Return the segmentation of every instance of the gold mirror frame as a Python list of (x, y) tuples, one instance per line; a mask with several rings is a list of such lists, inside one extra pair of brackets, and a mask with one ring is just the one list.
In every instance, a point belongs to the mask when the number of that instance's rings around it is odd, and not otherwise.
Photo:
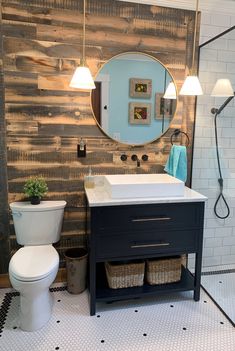
[(95, 76), (94, 81), (95, 82), (97, 77), (100, 73), (104, 66), (114, 59), (126, 54), (134, 54), (143, 55), (155, 61), (161, 65), (167, 72), (171, 78), (171, 80), (174, 84), (176, 92), (176, 100), (175, 109), (169, 125), (164, 132), (163, 132), (158, 136), (157, 137), (146, 142), (137, 144), (133, 143), (129, 143), (121, 141), (115, 139), (106, 132), (102, 127), (99, 122), (98, 122), (93, 109), (92, 98), (93, 89), (90, 93), (90, 104), (93, 116), (97, 125), (102, 132), (109, 138), (114, 141), (123, 145), (132, 146), (143, 146), (151, 143), (161, 138), (168, 130), (170, 128), (176, 113), (178, 106), (178, 91), (177, 86), (174, 79), (172, 75), (166, 66), (158, 59), (151, 55), (142, 52), (134, 51), (127, 51), (129, 52), (124, 52), (120, 54), (115, 55), (103, 64), (101, 66), (97, 72)]

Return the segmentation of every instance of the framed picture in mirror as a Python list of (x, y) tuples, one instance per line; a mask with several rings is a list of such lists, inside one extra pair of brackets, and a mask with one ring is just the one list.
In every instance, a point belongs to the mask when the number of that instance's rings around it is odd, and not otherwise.
[(175, 111), (176, 105), (176, 100), (172, 99), (164, 99), (163, 97), (164, 93), (156, 93), (155, 96), (155, 119), (170, 118), (172, 118)]
[(150, 79), (134, 78), (130, 78), (130, 97), (135, 98), (142, 98), (147, 99), (151, 98), (152, 90), (152, 80)]
[(142, 103), (136, 102), (134, 103), (129, 103), (129, 123), (132, 124), (139, 124), (143, 125), (150, 124), (151, 120), (151, 104), (149, 103)]

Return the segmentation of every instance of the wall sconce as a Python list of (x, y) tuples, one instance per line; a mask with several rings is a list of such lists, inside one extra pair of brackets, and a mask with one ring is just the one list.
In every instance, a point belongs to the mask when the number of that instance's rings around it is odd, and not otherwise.
[[(228, 204), (223, 194), (223, 178), (221, 168), (219, 152), (218, 140), (217, 125), (217, 117), (234, 97), (235, 93), (229, 80), (227, 79), (219, 79), (216, 83), (212, 91), (211, 96), (218, 97), (227, 97), (227, 100), (217, 109), (218, 108), (213, 108), (211, 109), (211, 113), (215, 115), (214, 122), (215, 137), (216, 147), (216, 153), (219, 175), (218, 181), (219, 185), (219, 195), (215, 203), (214, 208), (214, 212), (216, 216), (220, 219), (225, 219), (229, 217), (230, 213), (230, 209)], [(227, 212), (224, 216), (219, 215), (217, 210), (217, 206), (220, 199), (222, 199), (224, 202)]]
[(191, 68), (190, 73), (186, 78), (180, 91), (179, 95), (195, 96), (199, 95), (203, 95), (203, 93), (200, 82), (197, 75), (194, 67), (195, 65), (195, 59), (196, 39), (196, 33), (198, 17), (198, 14), (199, 0), (197, 0), (196, 3), (196, 11), (195, 22), (194, 31), (193, 50), (192, 64)]
[(90, 71), (86, 64), (85, 55), (85, 22), (86, 4), (86, 0), (84, 0), (83, 3), (83, 34), (82, 53), (82, 57), (81, 62), (79, 67), (77, 67), (74, 73), (70, 83), (69, 86), (72, 88), (76, 88), (80, 89), (85, 90), (95, 89), (95, 85)]
[(211, 111), (212, 114), (215, 114), (215, 118), (216, 118), (233, 98), (235, 93), (232, 87), (231, 83), (229, 79), (218, 79), (212, 91), (211, 96), (216, 97), (228, 97), (228, 99), (223, 103), (219, 109), (215, 108), (212, 108)]
[(231, 83), (229, 79), (218, 79), (211, 93), (211, 96), (220, 97), (229, 97), (234, 95), (234, 92)]

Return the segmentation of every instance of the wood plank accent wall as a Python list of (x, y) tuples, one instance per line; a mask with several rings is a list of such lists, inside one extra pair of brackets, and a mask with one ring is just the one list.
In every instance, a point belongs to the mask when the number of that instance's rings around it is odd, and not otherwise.
[[(8, 203), (8, 191), (7, 170), (6, 147), (6, 128), (4, 106), (4, 85), (3, 62), (3, 55), (2, 40), (0, 43), (0, 273), (7, 271), (8, 267), (9, 249), (9, 226)], [(2, 38), (2, 22), (0, 25), (0, 34)]]
[[(131, 173), (149, 173), (162, 172), (170, 149), (170, 137), (173, 130), (179, 128), (188, 133), (191, 141), (188, 151), (189, 183), (191, 178), (192, 143), (194, 123), (194, 98), (183, 98), (179, 100), (177, 112), (170, 129), (163, 137), (148, 145), (136, 147), (120, 144), (106, 137), (95, 123), (90, 105), (90, 93), (80, 92), (69, 88), (68, 83), (75, 68), (80, 63), (82, 36), (82, 0), (35, 0), (31, 1), (13, 0), (2, 0), (2, 22), (3, 70), (5, 94), (5, 114), (7, 134), (7, 152), (8, 202), (23, 200), (22, 187), (28, 176), (40, 174), (46, 178), (49, 188), (48, 199), (63, 199), (67, 201), (61, 241), (56, 246), (61, 256), (61, 265), (63, 266), (63, 251), (68, 247), (85, 245), (85, 199), (83, 187), (83, 180), (91, 164), (94, 174)], [(86, 31), (86, 50), (87, 62), (94, 76), (102, 64), (116, 54), (128, 51), (141, 51), (154, 56), (166, 65), (174, 77), (179, 88), (188, 71), (192, 54), (192, 40), (194, 24), (194, 12), (167, 8), (108, 0), (87, 0)], [(1, 238), (5, 238), (4, 263), (8, 254), (6, 248), (9, 241), (12, 254), (17, 248), (12, 222), (10, 222), (10, 236), (8, 235), (7, 223)], [(120, 156), (124, 151), (128, 155), (135, 153), (139, 155), (149, 154), (149, 161), (141, 164), (140, 169), (128, 157), (128, 162), (124, 163), (120, 160)], [(81, 136), (87, 140), (87, 157), (78, 159), (76, 155), (76, 145)], [(4, 172), (0, 177), (6, 192), (6, 155), (2, 152), (5, 148), (4, 139), (1, 138), (1, 155), (0, 165)], [(6, 209), (7, 199), (0, 207), (0, 215), (8, 219)], [(6, 271), (6, 266), (2, 262), (1, 271)], [(1, 105), (1, 121), (5, 122)], [(4, 123), (2, 125), (4, 136)]]

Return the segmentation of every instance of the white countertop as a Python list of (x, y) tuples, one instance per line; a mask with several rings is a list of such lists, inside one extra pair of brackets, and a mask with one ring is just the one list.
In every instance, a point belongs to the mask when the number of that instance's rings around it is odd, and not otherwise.
[(195, 202), (205, 202), (207, 199), (207, 197), (187, 187), (185, 189), (184, 196), (170, 197), (159, 197), (137, 198), (113, 199), (110, 197), (103, 184), (102, 176), (94, 176), (95, 180), (95, 187), (90, 189), (91, 188), (85, 188), (85, 191), (90, 208), (91, 207), (112, 206), (125, 205), (148, 204), (170, 203)]

